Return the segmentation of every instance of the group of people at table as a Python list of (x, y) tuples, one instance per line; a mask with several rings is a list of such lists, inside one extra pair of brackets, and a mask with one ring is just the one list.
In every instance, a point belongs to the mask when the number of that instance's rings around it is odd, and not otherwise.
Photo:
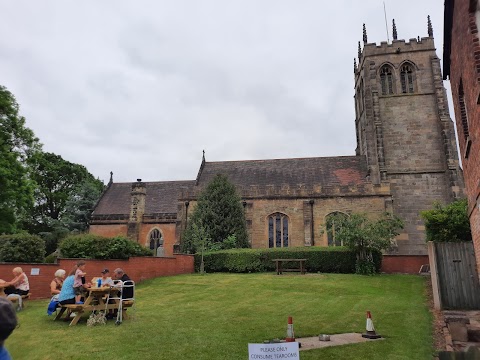
[[(99, 277), (94, 277), (91, 282), (86, 282), (86, 277), (87, 273), (85, 271), (86, 265), (85, 261), (78, 261), (72, 270), (67, 275), (65, 270), (60, 269), (55, 272), (55, 276), (50, 285), (51, 294), (53, 296), (49, 305), (48, 312), (50, 314), (54, 311), (58, 305), (83, 304), (82, 300), (86, 295), (90, 287), (117, 287), (121, 290), (123, 282), (131, 280), (125, 272), (120, 268), (115, 269), (113, 273), (114, 280), (110, 277), (110, 273), (107, 268), (103, 269)], [(20, 267), (16, 267), (12, 270), (14, 277), (11, 281), (5, 281), (0, 279), (0, 287), (4, 289), (4, 293), (8, 297), (14, 294), (20, 296), (29, 294), (29, 284), (27, 276)], [(124, 287), (122, 293), (122, 298), (133, 298), (133, 287)]]

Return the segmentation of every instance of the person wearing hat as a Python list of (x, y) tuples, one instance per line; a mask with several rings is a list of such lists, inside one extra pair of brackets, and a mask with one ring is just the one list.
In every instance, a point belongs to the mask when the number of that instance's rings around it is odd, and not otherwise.
[(110, 276), (109, 270), (110, 269), (106, 268), (101, 271), (102, 277), (100, 278), (101, 280), (101, 286), (113, 286), (114, 284), (112, 279)]
[(15, 310), (9, 300), (5, 298), (0, 298), (0, 360), (11, 360), (11, 356), (4, 346), (5, 341), (10, 335), (17, 326), (17, 320)]

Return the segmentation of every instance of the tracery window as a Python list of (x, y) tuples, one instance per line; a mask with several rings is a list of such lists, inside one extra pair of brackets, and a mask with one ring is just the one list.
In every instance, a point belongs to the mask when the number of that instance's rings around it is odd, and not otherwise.
[(344, 246), (343, 242), (340, 240), (336, 238), (336, 232), (338, 229), (338, 219), (342, 217), (346, 217), (349, 216), (344, 213), (340, 212), (332, 212), (326, 216), (326, 226), (328, 241), (328, 246)]
[(152, 250), (154, 256), (160, 256), (158, 257), (164, 256), (164, 241), (161, 233), (159, 229), (154, 229), (150, 232), (149, 237), (149, 246), (150, 250)]
[(402, 65), (400, 74), (401, 80), (402, 93), (413, 93), (414, 91), (413, 76), (413, 69), (412, 65), (408, 64), (403, 64), (405, 65)]
[(268, 244), (269, 248), (289, 247), (289, 220), (287, 215), (280, 213), (274, 213), (268, 217)]
[(394, 94), (393, 78), (393, 74), (392, 69), (390, 66), (386, 65), (381, 68), (380, 75), (382, 94), (385, 95)]

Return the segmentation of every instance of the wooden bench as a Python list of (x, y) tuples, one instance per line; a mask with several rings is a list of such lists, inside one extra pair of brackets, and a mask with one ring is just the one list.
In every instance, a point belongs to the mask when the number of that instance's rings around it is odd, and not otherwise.
[[(278, 276), (284, 272), (300, 272), (302, 275), (306, 273), (305, 263), (307, 259), (273, 259), (272, 261), (276, 263), (276, 272)], [(283, 268), (283, 264), (286, 263), (298, 263), (300, 267), (296, 268)]]
[[(21, 295), (22, 303), (22, 308), (25, 308), (26, 302), (26, 300), (30, 298), (31, 293), (27, 293), (26, 295)], [(16, 304), (18, 300), (18, 297), (8, 297), (8, 294), (7, 297), (13, 304)]]

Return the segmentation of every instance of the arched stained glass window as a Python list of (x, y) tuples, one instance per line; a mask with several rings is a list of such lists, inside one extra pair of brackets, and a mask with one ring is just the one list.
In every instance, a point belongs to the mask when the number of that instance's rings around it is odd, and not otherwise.
[(268, 217), (268, 242), (269, 248), (280, 247), (289, 247), (289, 223), (288, 218), (285, 214), (279, 213), (274, 213)]
[(336, 236), (336, 232), (338, 228), (338, 219), (341, 217), (345, 217), (349, 216), (341, 212), (332, 212), (326, 216), (326, 225), (328, 241), (328, 246), (342, 246), (344, 245), (341, 240), (337, 239)]
[(381, 68), (380, 75), (382, 94), (385, 95), (394, 94), (393, 77), (393, 72), (391, 67), (387, 65), (386, 65)]
[(413, 93), (414, 91), (413, 76), (413, 69), (412, 65), (408, 64), (404, 64), (401, 68), (400, 77), (401, 75), (401, 81), (402, 93)]

